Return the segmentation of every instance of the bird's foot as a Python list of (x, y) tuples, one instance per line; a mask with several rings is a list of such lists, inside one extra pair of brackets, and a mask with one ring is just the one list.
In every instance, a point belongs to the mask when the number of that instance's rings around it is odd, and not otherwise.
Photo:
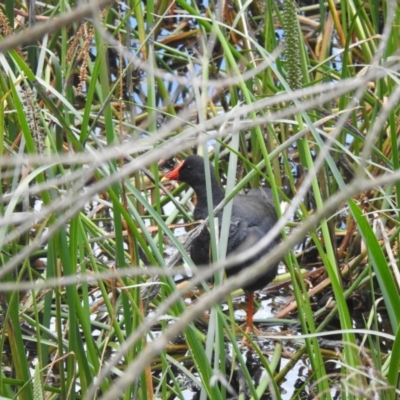
[(243, 331), (243, 327), (245, 327), (244, 331), (244, 335), (241, 342), (240, 347), (244, 347), (244, 346), (252, 348), (252, 340), (249, 338), (254, 335), (259, 336), (263, 334), (263, 333), (252, 324), (250, 325), (246, 323), (240, 327)]

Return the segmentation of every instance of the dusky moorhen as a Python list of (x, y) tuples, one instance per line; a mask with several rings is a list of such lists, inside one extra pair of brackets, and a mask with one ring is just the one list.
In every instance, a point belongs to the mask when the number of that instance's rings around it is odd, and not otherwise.
[[(277, 221), (277, 217), (271, 189), (252, 189), (245, 195), (238, 194), (234, 197), (233, 202), (227, 249), (227, 254), (232, 255), (250, 247), (268, 233)], [(173, 170), (164, 176), (168, 179), (185, 182), (195, 190), (197, 201), (194, 211), (195, 220), (205, 219), (208, 215), (206, 183), (204, 158), (196, 155), (190, 155)], [(210, 235), (208, 229), (204, 228), (200, 234), (191, 244), (190, 255), (195, 265), (205, 265), (210, 263)], [(249, 304), (246, 321), (248, 327), (253, 328), (253, 313), (254, 291), (262, 289), (274, 279), (277, 273), (278, 263), (265, 274), (259, 277), (253, 282), (242, 287), (248, 294)], [(256, 254), (247, 261), (226, 270), (227, 277), (238, 273), (244, 268), (248, 267), (278, 244), (278, 238), (264, 250)], [(225, 195), (223, 190), (219, 185), (216, 179), (215, 171), (211, 163), (207, 160), (210, 172), (213, 204), (214, 208), (224, 199)], [(222, 221), (222, 211), (217, 214), (220, 226)]]

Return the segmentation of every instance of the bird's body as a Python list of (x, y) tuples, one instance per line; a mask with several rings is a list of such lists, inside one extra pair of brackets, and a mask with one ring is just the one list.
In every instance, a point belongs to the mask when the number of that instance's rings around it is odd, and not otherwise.
[[(231, 256), (249, 248), (263, 238), (274, 225), (277, 219), (272, 193), (270, 189), (252, 189), (245, 195), (236, 195), (233, 200), (227, 248), (227, 254)], [(205, 171), (205, 160), (199, 156), (189, 156), (172, 171), (165, 176), (170, 179), (178, 180), (186, 183), (194, 189), (197, 197), (197, 201), (194, 212), (195, 220), (204, 219), (208, 216), (207, 195)], [(208, 229), (204, 228), (200, 234), (192, 243), (190, 251), (191, 258), (196, 265), (205, 265), (210, 264), (210, 234)], [(243, 289), (250, 292), (261, 289), (273, 280), (277, 273), (278, 263), (266, 273), (249, 284), (244, 285)], [(278, 244), (278, 238), (265, 249), (255, 255), (245, 262), (227, 269), (226, 273), (228, 277), (236, 274), (252, 264)], [(226, 196), (217, 181), (214, 169), (207, 159), (206, 163), (210, 168), (212, 196), (214, 209)], [(223, 213), (221, 210), (217, 215), (221, 227)]]
[[(277, 219), (275, 209), (270, 199), (263, 189), (253, 189), (258, 195), (251, 194), (234, 196), (233, 201), (227, 247), (227, 255), (233, 255), (249, 248), (264, 237), (275, 223)], [(193, 242), (191, 246), (190, 253), (192, 259), (196, 265), (205, 265), (210, 263), (210, 235), (209, 231), (206, 227), (201, 233)], [(253, 291), (261, 289), (273, 280), (276, 275), (277, 266), (258, 278), (253, 282), (242, 288), (248, 291)], [(228, 277), (236, 274), (256, 261), (263, 255), (269, 252), (276, 243), (274, 242), (264, 250), (256, 254), (245, 262), (226, 269), (226, 273)], [(204, 208), (198, 201), (195, 211), (196, 219), (206, 219), (208, 212), (204, 213), (207, 208), (207, 203)], [(222, 211), (217, 214), (219, 222), (219, 231), (221, 232), (222, 217), (223, 213)], [(197, 218), (197, 214), (202, 214), (202, 217)], [(196, 212), (200, 208), (201, 212)]]

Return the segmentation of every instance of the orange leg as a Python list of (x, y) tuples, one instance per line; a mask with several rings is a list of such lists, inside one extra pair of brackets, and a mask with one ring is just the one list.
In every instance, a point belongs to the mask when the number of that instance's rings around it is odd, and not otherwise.
[(246, 321), (247, 329), (250, 329), (250, 332), (253, 328), (253, 324), (254, 306), (254, 292), (249, 292), (248, 297), (248, 308), (247, 312)]
[(245, 332), (248, 334), (254, 333), (258, 335), (259, 335), (263, 334), (258, 329), (254, 327), (253, 319), (254, 313), (254, 292), (249, 292), (248, 295), (248, 308), (246, 318), (246, 328)]
[(262, 334), (258, 329), (254, 327), (253, 323), (254, 307), (254, 292), (249, 292), (248, 295), (248, 307), (246, 319), (246, 327), (245, 331), (246, 335), (242, 339), (242, 346), (252, 347), (248, 341), (246, 334), (247, 335), (254, 333), (258, 335)]

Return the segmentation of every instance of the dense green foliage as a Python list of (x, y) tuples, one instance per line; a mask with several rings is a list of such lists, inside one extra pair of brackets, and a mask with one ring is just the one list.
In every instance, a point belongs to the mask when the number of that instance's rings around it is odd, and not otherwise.
[[(297, 6), (292, 0), (206, 3), (185, 0), (114, 3), (103, 0), (100, 9), (66, 2), (38, 2), (30, 10), (17, 0), (6, 0), (0, 4), (0, 154), (1, 172), (0, 264), (1, 350), (0, 397), (10, 399), (185, 399), (195, 394), (200, 399), (252, 398), (257, 399), (331, 399), (339, 392), (342, 399), (399, 399), (400, 283), (398, 267), (400, 178), (398, 153), (400, 9), (395, 1), (350, 0)], [(174, 279), (184, 262), (196, 270), (181, 240), (182, 225), (195, 227), (191, 213), (192, 192), (185, 186), (161, 181), (162, 175), (174, 165), (171, 158), (191, 153), (209, 154), (230, 200), (237, 192), (262, 185), (271, 186), (277, 207), (282, 199), (291, 207), (281, 217), (282, 246), (241, 275), (224, 282), (221, 269), (235, 261), (224, 259), (228, 228), (217, 235), (211, 223), (215, 269), (201, 269), (192, 282), (181, 287)], [(242, 292), (236, 291), (249, 276), (267, 269), (276, 259), (283, 259), (287, 273), (282, 273), (274, 287), (274, 331), (260, 324), (262, 335), (249, 335), (249, 347), (240, 346), (243, 335), (236, 311)], [(214, 272), (216, 291), (204, 283)]]

